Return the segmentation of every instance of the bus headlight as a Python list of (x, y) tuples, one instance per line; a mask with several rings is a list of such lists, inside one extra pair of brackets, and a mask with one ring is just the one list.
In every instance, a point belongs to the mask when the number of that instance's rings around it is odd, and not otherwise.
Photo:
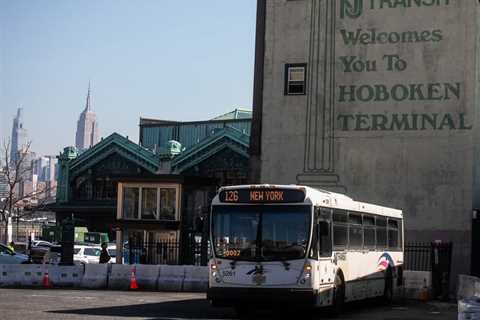
[(214, 281), (218, 283), (222, 282), (222, 280), (219, 273), (218, 268), (219, 267), (215, 264), (211, 264), (210, 269), (211, 276), (216, 280)]
[(312, 274), (312, 266), (308, 263), (307, 262), (304, 266), (304, 268), (302, 276), (300, 279), (299, 283), (303, 285), (310, 281)]

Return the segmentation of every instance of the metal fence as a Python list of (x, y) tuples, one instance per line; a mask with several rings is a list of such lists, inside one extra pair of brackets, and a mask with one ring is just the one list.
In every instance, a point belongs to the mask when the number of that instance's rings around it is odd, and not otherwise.
[(405, 253), (404, 262), (405, 270), (422, 271), (428, 271), (432, 272), (432, 292), (434, 297), (442, 299), (448, 299), (451, 269), (451, 265), (453, 246), (452, 242), (443, 242), (438, 241), (430, 243), (425, 243), (411, 242), (406, 244), (404, 252)]
[[(28, 242), (28, 238), (33, 234), (36, 239), (40, 238), (42, 233), (42, 229), (41, 225), (18, 225), (15, 223), (11, 224), (12, 239), (15, 243), (19, 242), (20, 243), (24, 243)], [(0, 228), (0, 243), (5, 243), (5, 227), (3, 224)]]
[[(151, 242), (135, 241), (135, 239), (129, 239), (128, 243), (125, 246), (123, 252), (123, 262), (127, 264), (152, 264), (156, 265), (161, 264), (177, 265), (182, 263), (182, 256), (188, 255), (189, 256), (194, 256), (200, 254), (201, 250), (200, 244), (194, 244), (182, 249), (189, 251), (186, 253), (181, 251), (181, 246), (179, 242), (170, 240), (158, 241)], [(200, 259), (193, 259), (192, 264), (200, 265)]]
[(430, 243), (410, 242), (406, 243), (404, 253), (404, 266), (405, 270), (420, 271), (432, 271), (432, 265), (431, 260), (432, 244)]

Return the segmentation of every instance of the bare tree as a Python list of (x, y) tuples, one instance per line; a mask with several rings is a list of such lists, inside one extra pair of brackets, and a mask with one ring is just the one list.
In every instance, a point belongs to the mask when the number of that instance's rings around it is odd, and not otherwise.
[(0, 165), (0, 171), (4, 175), (8, 185), (7, 196), (0, 205), (0, 217), (5, 227), (4, 234), (4, 241), (6, 244), (8, 237), (8, 230), (10, 218), (14, 217), (14, 209), (23, 206), (24, 200), (35, 198), (39, 198), (51, 191), (50, 187), (41, 188), (27, 193), (21, 192), (21, 193), (17, 190), (24, 182), (28, 180), (27, 177), (32, 175), (32, 164), (27, 162), (30, 160), (28, 158), (31, 142), (28, 142), (24, 149), (19, 152), (18, 155), (14, 161), (10, 158), (10, 145), (9, 138), (3, 142), (3, 147), (0, 155), (2, 162)]

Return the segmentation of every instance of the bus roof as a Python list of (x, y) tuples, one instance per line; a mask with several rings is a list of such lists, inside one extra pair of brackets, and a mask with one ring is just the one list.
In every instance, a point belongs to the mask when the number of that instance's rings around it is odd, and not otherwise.
[(379, 215), (389, 216), (397, 218), (403, 218), (403, 214), (401, 210), (391, 208), (368, 203), (356, 201), (346, 195), (329, 191), (322, 189), (318, 189), (306, 186), (296, 185), (285, 185), (263, 184), (258, 184), (254, 185), (242, 185), (221, 187), (212, 202), (212, 205), (220, 204), (218, 193), (225, 190), (252, 189), (280, 189), (303, 190), (306, 196), (305, 203), (311, 203), (312, 205), (325, 207), (342, 209), (346, 210), (369, 213)]

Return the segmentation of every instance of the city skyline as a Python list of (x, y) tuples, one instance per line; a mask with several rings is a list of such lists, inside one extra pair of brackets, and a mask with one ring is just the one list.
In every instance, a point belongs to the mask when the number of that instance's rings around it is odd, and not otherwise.
[(24, 125), (28, 128), (33, 150), (38, 154), (57, 155), (66, 146), (75, 146), (75, 132), (79, 112), (85, 104), (85, 85), (90, 79), (94, 87), (94, 108), (101, 125), (101, 138), (116, 132), (138, 143), (138, 126), (140, 117), (185, 121), (192, 120), (205, 120), (239, 107), (251, 108), (255, 27), (255, 0), (238, 2), (210, 1), (208, 6), (192, 1), (186, 6), (176, 1), (143, 1), (139, 4), (126, 1), (78, 2), (2, 2), (0, 13), (0, 34), (3, 46), (0, 56), (2, 79), (0, 83), (0, 141), (11, 137), (11, 124), (17, 108), (24, 109)]

